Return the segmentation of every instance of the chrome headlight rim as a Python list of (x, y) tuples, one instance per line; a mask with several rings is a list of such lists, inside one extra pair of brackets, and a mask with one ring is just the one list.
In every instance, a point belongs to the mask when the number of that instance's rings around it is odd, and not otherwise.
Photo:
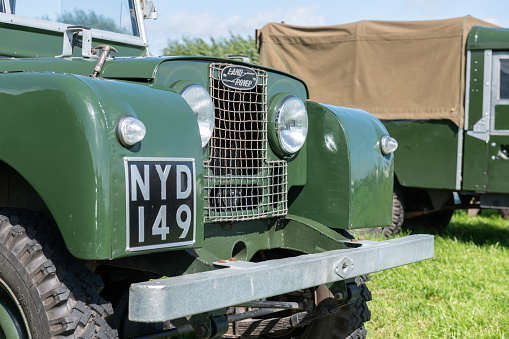
[[(198, 123), (202, 148), (206, 147), (208, 143), (209, 143), (213, 133), (215, 125), (215, 108), (211, 96), (205, 87), (189, 81), (180, 81), (171, 86), (173, 90), (183, 97), (194, 113)], [(191, 91), (199, 91), (201, 96), (199, 100), (189, 98)]]
[[(117, 123), (116, 130), (116, 135), (117, 139), (122, 146), (126, 148), (130, 148), (143, 140), (146, 134), (146, 128), (142, 121), (132, 115), (123, 115)], [(139, 129), (139, 130), (136, 136), (129, 133), (128, 129), (133, 126)]]
[[(304, 102), (298, 97), (294, 95), (286, 93), (279, 93), (273, 97), (269, 105), (269, 112), (270, 116), (269, 127), (269, 140), (272, 148), (280, 157), (289, 157), (298, 153), (302, 148), (307, 137), (308, 128), (308, 114)], [(288, 147), (288, 140), (283, 139), (286, 137), (282, 131), (282, 122), (284, 119), (284, 115), (292, 114), (286, 108), (292, 100), (296, 100), (301, 107), (304, 114), (299, 117), (302, 119), (300, 125), (303, 125), (304, 131), (299, 138), (303, 140), (293, 147)]]

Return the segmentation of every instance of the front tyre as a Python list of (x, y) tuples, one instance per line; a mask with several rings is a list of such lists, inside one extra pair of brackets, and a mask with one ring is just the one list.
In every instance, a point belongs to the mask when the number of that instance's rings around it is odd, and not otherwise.
[[(314, 321), (307, 332), (305, 338), (308, 339), (320, 338), (327, 339), (363, 339), (367, 337), (367, 331), (363, 324), (371, 319), (371, 313), (367, 305), (367, 301), (373, 300), (371, 293), (365, 284), (370, 279), (368, 274), (360, 277), (355, 278), (355, 282), (360, 290), (359, 298), (352, 304), (343, 308), (336, 314), (323, 318)], [(317, 302), (321, 303), (330, 303), (333, 297), (329, 290), (324, 286), (320, 286), (317, 291)]]
[(117, 337), (117, 333), (108, 326), (104, 319), (112, 313), (111, 304), (102, 299), (97, 293), (102, 284), (100, 277), (88, 270), (84, 263), (71, 256), (65, 247), (54, 222), (37, 214), (14, 209), (0, 209), (0, 298), (3, 302), (0, 308), (0, 337), (11, 338), (101, 338), (109, 339)]

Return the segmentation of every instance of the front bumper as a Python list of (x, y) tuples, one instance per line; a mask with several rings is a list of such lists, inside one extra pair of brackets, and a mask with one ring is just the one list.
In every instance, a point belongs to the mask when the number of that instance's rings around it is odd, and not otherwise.
[(146, 282), (131, 284), (129, 299), (129, 320), (137, 322), (161, 322), (232, 306), (246, 302), (347, 279), (432, 258), (434, 254), (434, 237), (430, 235), (412, 235), (406, 237), (382, 241), (360, 241), (351, 244), (358, 247), (305, 255), (256, 263), (241, 261), (231, 261), (215, 264), (226, 268)]

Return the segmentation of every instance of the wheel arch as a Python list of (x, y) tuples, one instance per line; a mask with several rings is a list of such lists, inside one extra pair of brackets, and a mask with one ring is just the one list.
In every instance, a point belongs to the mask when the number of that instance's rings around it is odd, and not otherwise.
[(75, 256), (84, 259), (97, 257), (106, 258), (111, 256), (111, 235), (107, 232), (93, 232), (96, 228), (97, 206), (102, 200), (109, 201), (105, 194), (101, 198), (102, 188), (108, 170), (110, 142), (108, 134), (108, 124), (98, 98), (80, 78), (72, 75), (52, 73), (9, 73), (0, 75), (0, 123), (4, 129), (0, 137), (0, 159), (2, 172), (2, 207), (14, 207), (41, 213), (54, 219), (69, 251)]
[[(69, 252), (77, 258), (89, 260), (105, 260), (131, 254), (126, 250), (126, 227), (125, 168), (124, 161), (126, 157), (158, 157), (194, 158), (197, 165), (197, 186), (203, 186), (203, 154), (197, 121), (193, 112), (181, 96), (170, 91), (154, 89), (140, 84), (91, 78), (69, 74), (51, 73), (18, 73), (0, 73), (0, 125), (2, 129), (0, 136), (0, 160), (24, 179), (32, 191), (28, 196), (43, 203), (38, 211), (48, 210), (58, 226)], [(148, 131), (143, 141), (130, 148), (122, 147), (116, 138), (116, 125), (123, 115), (130, 115), (143, 121)], [(202, 223), (197, 229), (197, 240), (203, 232)], [(25, 202), (31, 211), (36, 208)], [(198, 195), (196, 199), (201, 202), (202, 195)], [(174, 147), (181, 142), (184, 147)], [(203, 220), (201, 213), (196, 220)], [(196, 210), (203, 211), (201, 204)]]
[(306, 143), (308, 148), (307, 173), (307, 183), (289, 207), (289, 213), (317, 221), (331, 228), (353, 229), (389, 225), (391, 217), (390, 212), (392, 197), (386, 193), (392, 191), (394, 167), (393, 154), (383, 155), (380, 148), (380, 139), (387, 131), (378, 119), (365, 111), (311, 102), (309, 100), (307, 107), (309, 118), (309, 131)]
[(49, 218), (54, 219), (46, 204), (39, 194), (29, 182), (12, 167), (3, 161), (0, 161), (0, 206), (5, 207), (21, 209), (41, 214)]

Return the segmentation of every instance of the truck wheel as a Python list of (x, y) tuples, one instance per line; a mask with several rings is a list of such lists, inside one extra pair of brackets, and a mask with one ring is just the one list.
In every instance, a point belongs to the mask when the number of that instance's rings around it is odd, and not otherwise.
[(15, 338), (118, 338), (117, 333), (107, 325), (105, 318), (113, 313), (111, 304), (102, 299), (96, 291), (102, 286), (101, 278), (88, 270), (84, 263), (71, 256), (65, 247), (54, 222), (35, 213), (13, 209), (0, 209), (0, 299), (2, 300), (0, 308), (0, 337)]
[(395, 183), (394, 186), (393, 193), (392, 216), (392, 223), (390, 227), (385, 227), (383, 230), (383, 236), (388, 237), (398, 234), (400, 231), (404, 222), (404, 210), (405, 206), (404, 201), (404, 197), (402, 192), (400, 186)]
[(498, 209), (499, 215), (505, 218), (509, 218), (509, 209)]
[[(360, 295), (354, 304), (341, 309), (338, 313), (327, 317), (316, 320), (312, 323), (304, 338), (309, 339), (317, 338), (332, 339), (364, 339), (367, 335), (367, 331), (363, 324), (371, 319), (371, 313), (367, 305), (367, 301), (373, 300), (371, 293), (365, 284), (370, 279), (368, 274), (356, 278), (355, 281), (360, 290)], [(317, 301), (330, 303), (333, 297), (329, 290), (324, 286), (320, 286), (317, 291)]]
[(429, 229), (434, 230), (438, 232), (445, 230), (451, 219), (454, 212), (454, 210), (444, 210), (442, 211), (434, 212), (427, 215), (420, 216), (412, 219), (412, 223), (416, 225), (425, 227)]
[[(236, 328), (244, 328), (239, 332), (235, 333), (231, 332), (225, 338), (234, 338), (297, 339), (366, 339), (367, 331), (364, 326), (364, 322), (370, 321), (371, 313), (368, 308), (366, 302), (372, 299), (371, 293), (364, 283), (369, 280), (369, 275), (365, 275), (354, 279), (360, 290), (360, 297), (352, 304), (343, 308), (338, 312), (332, 315), (317, 319), (305, 327), (297, 327), (264, 334), (259, 336), (254, 334), (262, 332), (266, 329), (275, 329), (278, 322), (277, 318), (269, 319), (267, 322), (257, 326), (250, 322), (243, 324), (231, 325), (231, 329)], [(317, 309), (324, 305), (334, 302), (334, 297), (326, 286), (322, 285), (317, 288), (315, 294), (315, 301)]]

